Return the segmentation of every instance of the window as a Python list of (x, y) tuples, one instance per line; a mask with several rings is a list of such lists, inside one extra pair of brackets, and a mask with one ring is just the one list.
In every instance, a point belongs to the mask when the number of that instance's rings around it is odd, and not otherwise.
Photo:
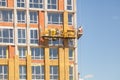
[(73, 8), (73, 0), (67, 0), (67, 10), (72, 10)]
[(44, 66), (32, 66), (32, 80), (44, 80)]
[(73, 80), (73, 67), (69, 66), (69, 80)]
[(37, 23), (38, 21), (38, 13), (36, 12), (30, 12), (30, 23)]
[(6, 6), (7, 2), (6, 4), (6, 0), (0, 0), (0, 6)]
[(57, 9), (57, 0), (48, 0), (48, 7), (47, 5), (48, 9)]
[(4, 65), (0, 65), (0, 80), (8, 80), (8, 66)]
[(63, 14), (61, 13), (48, 13), (48, 24), (62, 24), (63, 22)]
[(19, 58), (24, 59), (26, 58), (26, 54), (27, 50), (25, 47), (18, 47), (19, 57)]
[(26, 72), (26, 66), (22, 65), (21, 65), (19, 67), (19, 80), (26, 80), (27, 79)]
[(73, 23), (73, 14), (68, 14), (68, 25), (72, 25)]
[(73, 47), (74, 47), (75, 43), (75, 40), (73, 39), (69, 39), (68, 42), (68, 46)]
[(32, 59), (44, 59), (44, 49), (42, 48), (31, 48), (31, 53)]
[(73, 48), (69, 48), (69, 60), (73, 60), (74, 58), (74, 54), (73, 56), (74, 50)]
[(49, 46), (63, 46), (63, 39), (59, 39), (53, 40), (52, 37), (49, 41)]
[(24, 29), (18, 29), (18, 43), (26, 43), (26, 30)]
[(12, 10), (0, 10), (0, 21), (3, 22), (1, 21), (6, 22), (12, 22), (13, 20), (13, 14)]
[(0, 46), (0, 58), (6, 58), (7, 56), (7, 47), (4, 46)]
[(58, 80), (58, 66), (50, 66), (50, 80)]
[(50, 59), (58, 59), (58, 49), (56, 48), (50, 48), (49, 52), (50, 50), (49, 54), (50, 52), (49, 56), (50, 54)]
[(43, 8), (43, 1), (45, 0), (30, 0), (30, 5), (29, 3), (30, 8)]
[(31, 29), (30, 32), (30, 43), (33, 44), (38, 44), (38, 31), (35, 29)]
[(17, 0), (17, 7), (25, 7), (25, 0)]
[(26, 18), (25, 11), (17, 11), (17, 22), (21, 23), (25, 23), (26, 22)]
[(0, 29), (0, 42), (3, 43), (13, 43), (13, 29)]

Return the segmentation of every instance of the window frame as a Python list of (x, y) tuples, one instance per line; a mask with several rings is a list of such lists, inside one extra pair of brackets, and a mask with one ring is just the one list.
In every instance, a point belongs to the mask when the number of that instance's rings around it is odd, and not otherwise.
[[(17, 30), (18, 36), (18, 41), (17, 39), (18, 43), (19, 44), (26, 44), (27, 37), (26, 33), (26, 29), (24, 28), (18, 28)], [(19, 37), (20, 35), (20, 39)], [(20, 31), (19, 32), (19, 30), (20, 30)], [(23, 32), (23, 30), (24, 30), (24, 31)], [(23, 35), (23, 33), (24, 33), (24, 34)], [(19, 41), (20, 41), (20, 42), (19, 43)]]
[[(37, 78), (39, 77), (39, 80), (45, 80), (43, 79), (45, 79), (45, 74), (44, 76), (45, 72), (44, 67), (43, 65), (39, 66), (41, 65), (33, 65), (31, 66), (32, 70), (32, 80), (38, 80)], [(39, 72), (40, 73), (37, 72), (38, 70)], [(37, 68), (38, 68), (38, 69), (37, 70)]]
[[(69, 66), (69, 80), (72, 80), (74, 79), (74, 74), (73, 76), (74, 72), (74, 68), (71, 66)], [(72, 69), (72, 70), (71, 71), (71, 69)], [(71, 79), (71, 78), (72, 78), (73, 79)]]
[[(44, 48), (35, 47), (31, 47), (31, 58), (35, 60), (43, 60), (44, 58)], [(39, 51), (39, 53), (36, 52)], [(32, 50), (33, 50), (33, 51), (32, 52)], [(38, 55), (39, 55), (39, 56), (38, 57)]]
[(73, 18), (74, 14), (72, 13), (68, 13), (68, 25), (73, 25)]
[(49, 12), (47, 13), (47, 17), (48, 21), (47, 19), (48, 23), (48, 24), (52, 24), (61, 25), (63, 24), (63, 13), (56, 13), (58, 12), (54, 13)]
[[(20, 65), (19, 68), (19, 80), (23, 80), (27, 80), (27, 69), (25, 65)], [(24, 72), (24, 70), (25, 70), (25, 71)], [(22, 76), (22, 79), (21, 78)]]
[[(22, 10), (17, 10), (17, 23), (26, 23), (26, 11)], [(19, 20), (19, 18), (20, 18), (20, 19)]]
[[(59, 75), (58, 66), (50, 66), (50, 80), (58, 80), (58, 75)], [(57, 68), (57, 70), (54, 69)], [(54, 71), (57, 71), (57, 72), (54, 72)], [(56, 79), (55, 77), (57, 77)], [(55, 79), (54, 78), (55, 78)]]
[[(55, 10), (58, 9), (58, 0), (54, 1), (56, 2), (55, 5), (52, 1), (54, 0), (47, 0), (47, 9), (51, 9)], [(53, 8), (54, 7), (56, 8)]]
[[(73, 10), (73, 3), (74, 5), (73, 0), (70, 0), (71, 3), (69, 5), (68, 0), (65, 1), (67, 1), (66, 4), (67, 2), (66, 6), (67, 4), (66, 9), (69, 10)], [(67, 7), (72, 7), (70, 9)]]
[(7, 46), (0, 46), (0, 58), (7, 58), (7, 54), (8, 56), (7, 52), (8, 48)]
[[(44, 7), (44, 0), (38, 0), (39, 1), (35, 3), (34, 0), (29, 0), (29, 8), (35, 8), (43, 9)], [(37, 7), (35, 7), (36, 4)], [(42, 1), (42, 3), (40, 2)], [(32, 1), (32, 2), (31, 3), (31, 1)], [(32, 4), (32, 7), (31, 6)], [(39, 7), (38, 8), (38, 6), (39, 6)], [(42, 6), (42, 7), (41, 8), (41, 6)]]
[(74, 48), (69, 48), (69, 60), (74, 60)]
[[(0, 3), (0, 8), (2, 6), (3, 7), (7, 7), (7, 1), (5, 0), (1, 0)], [(5, 3), (5, 5), (2, 4)]]
[(7, 80), (8, 78), (8, 66), (6, 65), (0, 65), (0, 74), (1, 72), (0, 76), (3, 76), (1, 77), (0, 78), (3, 78), (0, 80)]
[(51, 37), (48, 42), (49, 44), (49, 46), (63, 46), (63, 39), (59, 39), (61, 38), (55, 40), (54, 41)]
[[(25, 47), (18, 47), (19, 58), (22, 59), (26, 59), (27, 52), (27, 48)], [(20, 51), (21, 50), (23, 51)]]
[[(30, 19), (30, 23), (38, 23), (38, 12), (36, 11), (30, 11), (29, 13)], [(31, 17), (32, 15), (32, 19), (31, 21)], [(35, 16), (36, 17), (36, 21), (35, 18)], [(37, 16), (34, 15), (36, 14)], [(31, 14), (32, 13), (34, 14)]]
[[(58, 59), (58, 55), (59, 51), (58, 53), (58, 48), (49, 48), (49, 58), (52, 59)], [(55, 54), (55, 55), (54, 56), (54, 54)]]
[[(18, 0), (15, 2), (17, 2), (16, 5), (17, 3), (17, 7), (21, 8), (25, 8), (26, 7), (25, 4), (25, 2), (26, 4), (25, 0), (19, 0), (21, 2), (18, 2)], [(19, 3), (20, 6), (18, 6)], [(24, 3), (24, 6), (21, 5), (23, 5)], [(24, 2), (23, 3), (23, 1), (24, 1)]]

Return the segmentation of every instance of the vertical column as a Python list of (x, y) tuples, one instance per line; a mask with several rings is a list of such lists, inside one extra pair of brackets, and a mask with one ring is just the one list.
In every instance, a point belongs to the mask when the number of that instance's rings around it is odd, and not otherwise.
[(32, 80), (32, 75), (31, 62), (31, 56), (29, 55), (27, 55), (27, 80)]
[(65, 66), (64, 63), (65, 65), (64, 60), (64, 49), (63, 48), (59, 48), (59, 80), (65, 80), (65, 76), (64, 69)]
[[(58, 0), (58, 10), (64, 10), (64, 0)], [(65, 0), (65, 1), (66, 1), (67, 0)]]
[(63, 27), (64, 32), (67, 32), (68, 24), (68, 12), (66, 10), (64, 13), (64, 17), (63, 15), (64, 19), (63, 22), (64, 20), (63, 24), (64, 28)]
[[(14, 72), (15, 70), (15, 76), (14, 74), (15, 80), (19, 80), (19, 59), (18, 55), (15, 55), (15, 66), (14, 70), (15, 68)], [(11, 65), (10, 64), (10, 66), (11, 66)], [(13, 71), (12, 70), (12, 72), (13, 72)], [(10, 80), (11, 80), (11, 79), (10, 78)]]
[(68, 49), (70, 48), (65, 48), (64, 59), (65, 57), (65, 80), (69, 80), (69, 60)]
[(14, 77), (15, 76), (14, 73), (15, 75), (14, 71), (15, 73), (14, 68), (14, 59), (12, 57), (10, 60), (9, 58), (8, 67), (9, 68), (8, 71), (9, 69), (8, 74), (8, 80), (15, 80)]
[(50, 80), (50, 72), (49, 67), (50, 67), (49, 54), (49, 48), (45, 48), (45, 80)]

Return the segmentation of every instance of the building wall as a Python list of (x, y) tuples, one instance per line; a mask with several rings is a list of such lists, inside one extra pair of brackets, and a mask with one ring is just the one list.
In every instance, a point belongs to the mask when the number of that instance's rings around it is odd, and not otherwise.
[[(4, 0), (0, 0), (0, 67), (3, 67), (1, 68), (0, 68), (3, 72), (0, 72), (1, 73), (0, 75), (4, 76), (7, 75), (7, 80), (20, 80), (20, 66), (22, 65), (26, 67), (26, 72), (25, 77), (26, 75), (26, 80), (34, 80), (36, 79), (32, 79), (32, 66), (44, 66), (44, 80), (53, 80), (51, 79), (50, 78), (50, 66), (58, 66), (58, 80), (77, 80), (75, 72), (76, 72), (75, 55), (77, 54), (75, 51), (77, 47), (76, 46), (75, 41), (77, 40), (69, 39), (61, 39), (63, 40), (62, 45), (56, 44), (58, 45), (50, 45), (49, 42), (50, 38), (46, 39), (41, 38), (41, 34), (42, 36), (47, 30), (54, 29), (62, 30), (66, 32), (68, 31), (66, 30), (71, 30), (76, 29), (76, 21), (75, 23), (76, 15), (76, 11), (75, 6), (76, 2), (75, 0), (71, 0), (72, 5), (69, 5), (69, 11), (67, 8), (67, 0), (56, 0), (56, 9), (48, 9), (47, 7), (48, 5), (47, 0), (42, 0), (43, 2), (42, 4), (43, 8), (30, 8), (30, 1), (28, 0), (24, 0), (23, 5), (24, 3), (25, 7), (18, 7), (17, 2), (18, 4), (17, 0), (5, 0), (5, 6), (4, 4)], [(42, 59), (33, 59), (32, 56), (31, 48), (42, 48), (44, 49), (44, 53), (43, 51), (44, 58)], [(61, 13), (62, 15), (63, 16), (58, 19), (59, 21), (56, 23), (49, 23), (48, 20), (48, 13), (57, 13), (57, 14)], [(57, 59), (50, 59), (50, 48), (57, 48), (58, 50), (57, 55), (58, 55)], [(32, 23), (30, 17), (31, 19), (29, 12), (37, 12), (37, 23), (35, 22)], [(18, 21), (18, 15), (17, 11), (24, 11), (25, 13), (25, 20)], [(20, 58), (19, 51), (17, 50), (22, 47), (26, 49), (24, 53), (25, 53), (25, 57), (24, 58)], [(18, 30), (19, 29), (25, 29), (25, 35), (25, 39), (22, 34), (24, 34), (22, 31), (21, 34), (22, 35), (19, 35)], [(34, 44), (30, 42), (31, 38), (31, 35), (34, 39), (34, 41), (39, 41)], [(18, 40), (18, 36), (21, 36), (20, 39), (20, 41), (26, 41), (25, 43), (21, 42), (21, 44)], [(6, 68), (2, 66), (7, 66), (7, 70), (6, 75), (3, 70), (6, 69)], [(30, 33), (31, 31), (32, 30), (37, 30), (37, 34), (33, 32), (34, 33)], [(72, 18), (70, 19), (68, 18), (68, 14), (72, 14)], [(4, 14), (8, 12), (3, 12), (6, 11), (11, 11), (10, 13), (6, 14)], [(60, 23), (60, 18), (62, 18), (62, 23)], [(7, 36), (7, 33), (3, 31), (7, 31), (9, 33)], [(70, 71), (70, 67), (72, 67), (72, 72)], [(12, 39), (10, 38), (13, 38), (13, 42), (11, 42)], [(70, 40), (72, 45), (69, 44)], [(34, 19), (35, 17), (36, 16), (31, 17)], [(6, 30), (8, 29), (12, 29), (12, 31), (10, 30)], [(37, 35), (37, 38), (33, 36)], [(4, 79), (6, 78), (2, 78), (0, 79)], [(13, 35), (9, 35), (12, 34), (13, 32)], [(9, 17), (12, 16), (12, 18)], [(23, 17), (19, 18), (22, 19), (22, 18)], [(72, 49), (72, 51), (69, 50)], [(72, 55), (69, 54), (71, 53)], [(7, 40), (8, 38), (8, 42)]]

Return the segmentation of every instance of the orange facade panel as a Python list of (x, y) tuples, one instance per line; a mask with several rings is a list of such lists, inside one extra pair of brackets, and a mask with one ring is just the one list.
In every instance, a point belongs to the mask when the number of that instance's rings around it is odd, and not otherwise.
[(58, 4), (58, 10), (64, 10), (64, 0), (57, 0), (59, 1)]
[(14, 58), (15, 54), (14, 55), (15, 51), (15, 46), (9, 46), (8, 48), (9, 54), (8, 52), (9, 58)]
[(13, 9), (14, 5), (14, 0), (7, 0), (7, 3), (8, 7), (12, 7)]
[(41, 32), (44, 32), (45, 28), (45, 15), (43, 11), (39, 11), (39, 18), (38, 16), (39, 20), (38, 19), (39, 23), (39, 29), (41, 29)]
[(12, 26), (13, 28), (13, 23), (11, 22), (0, 22), (0, 26), (5, 26), (3, 27), (8, 26), (6, 27), (10, 26), (11, 27)]
[(37, 63), (44, 64), (44, 60), (32, 60), (32, 63)]
[(30, 28), (38, 28), (38, 24), (30, 24)]
[(17, 26), (20, 27), (26, 27), (28, 25), (24, 23), (18, 23)]
[(63, 25), (49, 25), (48, 24), (47, 29), (54, 29), (52, 28), (62, 30), (63, 29)]

